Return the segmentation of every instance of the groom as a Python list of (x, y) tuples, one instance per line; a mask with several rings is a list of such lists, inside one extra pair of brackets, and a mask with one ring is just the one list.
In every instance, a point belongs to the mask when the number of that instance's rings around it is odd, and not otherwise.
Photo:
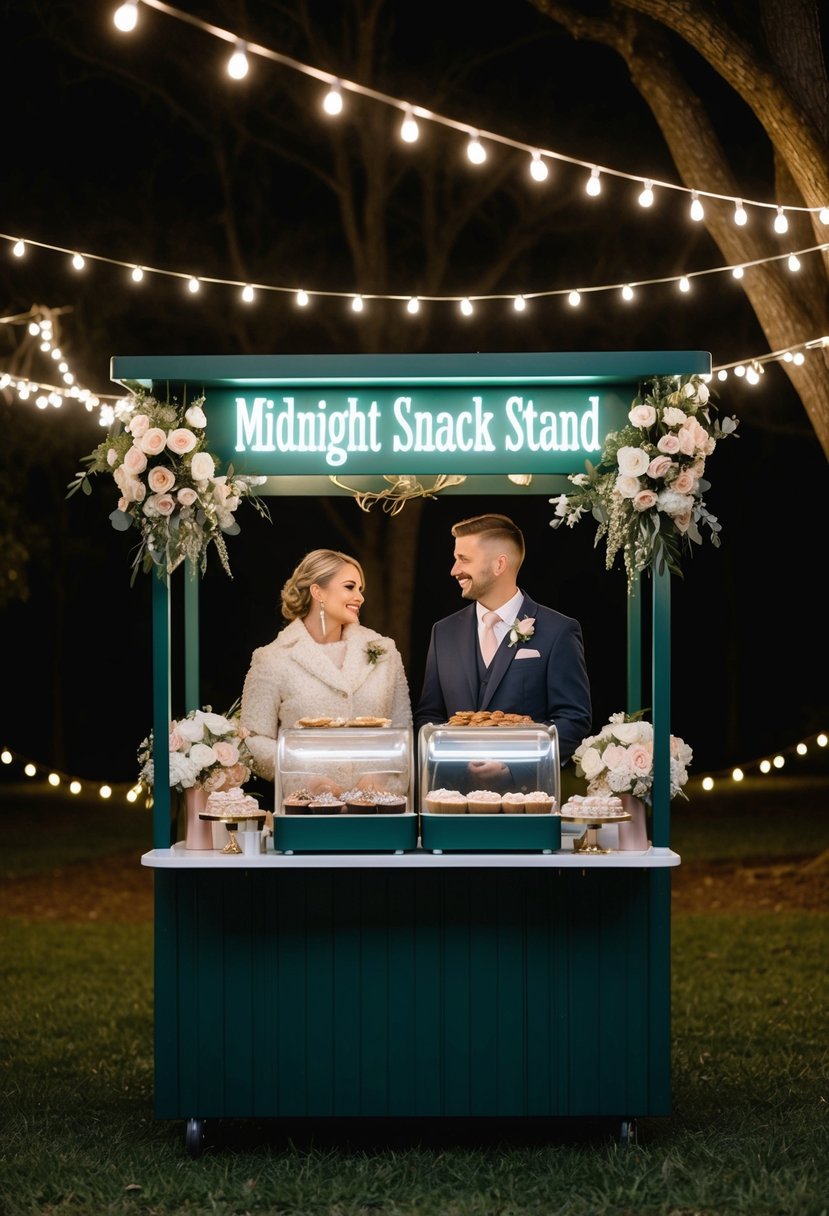
[[(592, 727), (590, 689), (586, 669), (581, 629), (578, 621), (537, 603), (517, 587), (517, 576), (525, 555), (524, 535), (512, 520), (501, 514), (484, 514), (458, 522), (451, 530), (455, 543), (452, 573), (468, 606), (433, 625), (420, 700), (413, 718), (416, 732), (426, 723), (443, 723), (454, 713), (472, 709), (527, 714), (536, 722), (555, 723), (558, 732), (560, 759), (562, 766)], [(478, 770), (476, 784), (495, 778), (493, 761), (475, 762)]]

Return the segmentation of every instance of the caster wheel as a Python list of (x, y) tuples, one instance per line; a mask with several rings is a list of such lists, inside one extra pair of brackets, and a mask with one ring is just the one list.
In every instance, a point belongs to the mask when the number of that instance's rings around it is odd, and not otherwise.
[(185, 1136), (185, 1145), (188, 1155), (193, 1158), (198, 1158), (201, 1154), (203, 1146), (205, 1133), (205, 1120), (198, 1118), (189, 1118), (186, 1123)]
[(627, 1147), (634, 1145), (638, 1142), (638, 1133), (637, 1122), (635, 1118), (628, 1118), (621, 1121), (619, 1129), (618, 1142), (621, 1147)]

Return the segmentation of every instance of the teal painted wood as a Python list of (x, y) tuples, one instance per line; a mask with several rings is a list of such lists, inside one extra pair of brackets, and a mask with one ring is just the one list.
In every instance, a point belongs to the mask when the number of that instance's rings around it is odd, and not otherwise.
[(422, 847), (429, 851), (462, 852), (540, 852), (557, 850), (561, 844), (561, 820), (555, 815), (496, 814), (488, 815), (448, 815), (425, 812), (421, 815)]
[(417, 816), (413, 814), (348, 816), (278, 815), (274, 817), (274, 848), (279, 851), (318, 853), (343, 852), (381, 852), (412, 851), (417, 847)]
[(156, 1109), (159, 1117), (644, 1115), (670, 1112), (670, 882), (668, 870), (458, 870), (394, 873), (357, 869), (290, 872), (158, 871), (156, 879)]
[(653, 815), (653, 844), (657, 847), (669, 847), (670, 839), (670, 737), (671, 687), (670, 620), (670, 573), (666, 568), (660, 572), (654, 569), (652, 573), (653, 590), (652, 637), (652, 695), (654, 738), (652, 801)]
[(607, 352), (531, 352), (527, 353), (319, 355), (306, 356), (256, 355), (123, 356), (111, 358), (110, 373), (113, 382), (126, 384), (138, 382), (150, 385), (155, 381), (185, 382), (193, 386), (274, 384), (282, 380), (319, 384), (327, 380), (350, 384), (425, 380), (436, 383), (494, 377), (511, 382), (541, 378), (572, 379), (586, 382), (634, 382), (651, 375), (710, 374), (711, 353), (699, 351), (611, 351)]
[[(160, 578), (153, 571), (152, 578), (153, 697), (153, 733), (155, 742), (167, 740), (171, 718), (170, 633), (170, 590), (168, 577)], [(153, 748), (154, 775), (153, 796), (153, 845), (157, 848), (169, 848), (172, 842), (171, 829), (171, 801), (169, 779), (169, 752), (166, 746)]]
[(199, 665), (200, 643), (199, 620), (199, 573), (197, 565), (188, 560), (185, 564), (184, 573), (184, 674), (185, 712), (201, 708), (200, 697), (200, 669)]
[(634, 714), (642, 708), (643, 673), (642, 668), (642, 591), (641, 576), (637, 573), (634, 578), (632, 588), (627, 597), (627, 714)]

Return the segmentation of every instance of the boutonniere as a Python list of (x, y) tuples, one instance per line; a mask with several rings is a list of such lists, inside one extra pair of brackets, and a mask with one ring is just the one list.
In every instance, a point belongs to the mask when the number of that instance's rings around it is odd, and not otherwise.
[(525, 643), (531, 639), (535, 630), (535, 618), (526, 617), (519, 620), (514, 621), (509, 632), (509, 646), (513, 647), (519, 644)]
[(369, 642), (366, 647), (366, 653), (367, 660), (371, 665), (376, 665), (380, 658), (386, 654), (386, 648), (375, 642)]

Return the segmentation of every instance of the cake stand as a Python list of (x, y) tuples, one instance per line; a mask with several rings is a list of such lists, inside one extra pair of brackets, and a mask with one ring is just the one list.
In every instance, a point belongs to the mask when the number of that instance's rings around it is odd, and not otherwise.
[(221, 851), (224, 854), (243, 854), (237, 839), (237, 832), (240, 824), (248, 822), (255, 823), (257, 830), (262, 828), (266, 820), (266, 811), (255, 813), (240, 815), (206, 812), (201, 812), (199, 818), (203, 820), (216, 821), (224, 823), (228, 832), (228, 842)]
[(569, 813), (563, 807), (559, 815), (563, 821), (586, 825), (586, 833), (574, 842), (572, 850), (584, 853), (593, 854), (605, 854), (615, 851), (609, 848), (602, 848), (598, 842), (598, 830), (602, 827), (609, 824), (615, 824), (632, 819), (630, 812), (620, 811), (615, 814), (595, 815), (591, 816), (589, 812), (575, 812)]

